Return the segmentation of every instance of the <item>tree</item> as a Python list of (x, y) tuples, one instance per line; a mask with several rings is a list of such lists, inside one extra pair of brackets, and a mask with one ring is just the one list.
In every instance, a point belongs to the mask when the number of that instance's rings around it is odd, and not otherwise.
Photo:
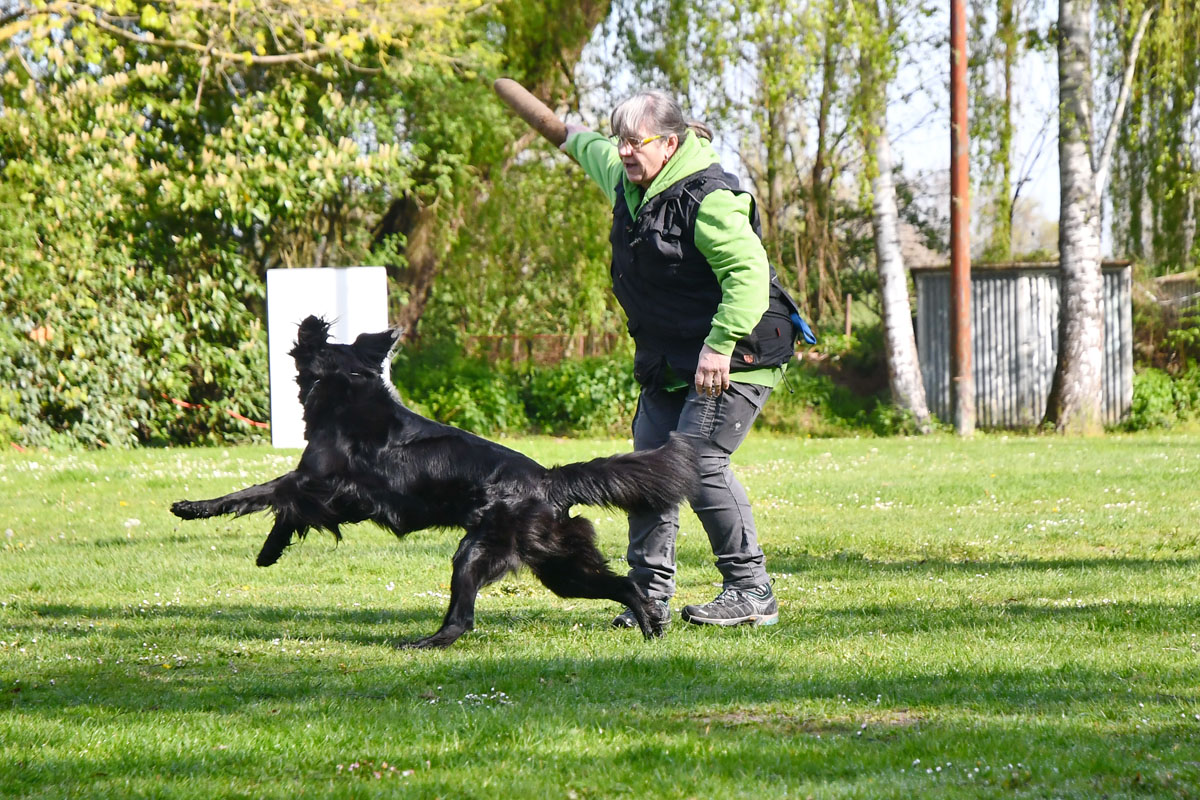
[(618, 24), (635, 69), (645, 83), (667, 82), (686, 91), (693, 104), (700, 100), (725, 141), (736, 140), (742, 166), (751, 181), (764, 218), (764, 244), (776, 267), (786, 276), (792, 263), (799, 297), (819, 322), (841, 314), (840, 281), (852, 276), (871, 286), (878, 277), (892, 401), (911, 415), (921, 430), (928, 430), (929, 415), (918, 363), (908, 286), (899, 239), (900, 217), (884, 111), (888, 84), (896, 69), (897, 51), (905, 46), (895, 18), (905, 14), (919, 15), (925, 10), (921, 2), (900, 2), (879, 7), (835, 0), (731, 3), (713, 0), (683, 3), (661, 0), (651, 10), (639, 9), (657, 22), (653, 27), (641, 24), (635, 14), (623, 14)]
[[(244, 418), (266, 416), (262, 272), (269, 267), (381, 263), (400, 279), (425, 250), (439, 256), (453, 239), (457, 224), (494, 171), (510, 161), (515, 123), (490, 93), (490, 78), (499, 67), (504, 18), (497, 7), (468, 3), (298, 3), (285, 0), (217, 6), (188, 0), (140, 6), (117, 0), (87, 4), (10, 2), (0, 14), (0, 227), (0, 314), (11, 323), (0, 331), (0, 383), (14, 388), (0, 391), (0, 429), (19, 428), (19, 438), (36, 445), (62, 438), (92, 444), (210, 440), (247, 435)], [(421, 225), (397, 235), (372, 236), (396, 198), (411, 199)], [(513, 47), (508, 55), (557, 75), (559, 62)], [(577, 17), (572, 5), (562, 8), (565, 20)]]
[[(1197, 89), (1200, 84), (1200, 6), (1185, 2), (1163, 2), (1146, 33), (1141, 56), (1143, 67), (1137, 70), (1130, 95), (1128, 118), (1114, 154), (1113, 185), (1110, 194), (1113, 206), (1113, 239), (1119, 249), (1146, 262), (1158, 274), (1190, 268), (1200, 258), (1200, 240), (1197, 236), (1197, 202), (1200, 191), (1200, 111)], [(1120, 63), (1112, 59), (1109, 67), (1110, 79), (1120, 78), (1111, 74)], [(1118, 53), (1129, 46), (1127, 41), (1119, 40)]]
[[(972, 47), (969, 55), (970, 115), (973, 196), (983, 202), (976, 205), (982, 221), (987, 223), (985, 259), (999, 261), (1011, 259), (1014, 194), (1013, 169), (1014, 112), (1013, 72), (1020, 49), (1019, 9), (1015, 0), (971, 0), (969, 17)], [(994, 31), (990, 30), (988, 22), (995, 16)]]
[(886, 99), (887, 80), (894, 68), (889, 52), (896, 32), (887, 7), (882, 9), (872, 3), (862, 7), (875, 13), (867, 13), (859, 30), (864, 142), (873, 162), (869, 169), (877, 271), (879, 276), (883, 327), (889, 382), (893, 404), (913, 417), (919, 431), (930, 432), (930, 419), (918, 357), (908, 287), (908, 279), (900, 246), (898, 209), (894, 182), (890, 139), (887, 130)]
[(1102, 429), (1103, 369), (1103, 283), (1101, 269), (1101, 201), (1111, 164), (1113, 149), (1132, 83), (1140, 46), (1154, 7), (1143, 8), (1134, 26), (1116, 102), (1100, 149), (1094, 133), (1092, 57), (1092, 0), (1060, 0), (1058, 27), (1059, 80), (1060, 236), (1060, 307), (1058, 337), (1058, 358), (1044, 420), (1059, 432), (1094, 433)]
[[(433, 286), (461, 225), (479, 210), (479, 201), (489, 197), (493, 177), (502, 181), (504, 172), (522, 150), (534, 144), (537, 136), (527, 131), (491, 97), (485, 85), (479, 84), (469, 97), (460, 92), (439, 95), (434, 84), (422, 87), (420, 102), (426, 119), (440, 119), (440, 130), (451, 135), (436, 144), (460, 157), (469, 171), (458, 175), (467, 179), (456, 193), (421, 191), (418, 187), (394, 198), (374, 229), (375, 249), (387, 249), (389, 241), (398, 244), (401, 267), (392, 275), (407, 300), (396, 319), (399, 326), (414, 331), (432, 295)], [(508, 0), (499, 4), (494, 22), (499, 28), (499, 50), (505, 54), (504, 71), (553, 106), (565, 99), (572, 84), (573, 69), (591, 33), (608, 12), (609, 0), (557, 0), (543, 3)], [(449, 173), (439, 166), (417, 182), (417, 187), (447, 180)], [(469, 118), (488, 117), (474, 129), (465, 124)], [(397, 101), (408, 106), (408, 100), (397, 96)], [(482, 108), (493, 109), (480, 115)]]

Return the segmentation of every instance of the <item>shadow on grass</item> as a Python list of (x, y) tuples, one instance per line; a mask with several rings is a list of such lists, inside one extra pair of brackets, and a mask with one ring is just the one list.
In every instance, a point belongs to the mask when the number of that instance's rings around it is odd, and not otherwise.
[[(51, 628), (56, 635), (82, 638), (101, 634), (118, 638), (144, 638), (148, 629), (161, 628), (179, 631), (183, 636), (273, 640), (284, 636), (294, 639), (322, 639), (367, 646), (388, 644), (397, 639), (397, 631), (423, 627), (431, 634), (440, 624), (445, 607), (442, 600), (425, 610), (382, 608), (283, 608), (275, 605), (149, 606), (132, 605), (123, 607), (58, 604), (31, 606), (27, 610), (33, 619), (107, 621), (112, 623), (99, 631), (64, 628)], [(8, 627), (17, 632), (47, 631), (47, 626), (32, 621), (24, 623), (14, 620)]]
[[(991, 631), (996, 635), (1044, 636), (1057, 630), (1160, 633), (1165, 630), (1193, 630), (1200, 627), (1200, 603), (1114, 601), (1089, 597), (1031, 602), (1027, 596), (987, 602), (967, 598), (954, 605), (914, 602), (862, 603), (848, 607), (827, 607), (823, 600), (792, 591), (778, 586), (784, 623), (757, 635), (794, 641), (882, 634), (952, 633), (960, 630)], [(15, 632), (35, 633), (53, 628), (57, 635), (87, 637), (94, 631), (53, 627), (42, 620), (84, 620), (135, 623), (104, 626), (105, 635), (138, 638), (148, 629), (163, 628), (192, 636), (253, 638), (268, 641), (284, 636), (296, 639), (320, 639), (362, 646), (381, 646), (419, 638), (439, 628), (449, 598), (438, 594), (415, 601), (399, 596), (394, 607), (377, 602), (354, 608), (230, 604), (105, 606), (61, 603), (27, 606), (8, 626)], [(496, 599), (485, 595), (478, 600), (476, 631), (502, 635), (545, 637), (545, 630), (566, 631), (574, 626), (605, 627), (618, 606), (604, 601), (570, 601), (572, 608), (551, 605), (534, 595), (518, 605), (495, 606)], [(943, 561), (887, 563), (855, 561), (857, 583), (877, 571), (927, 572), (932, 576), (952, 569), (967, 572), (1044, 567), (1042, 562), (1032, 561), (961, 564)], [(1146, 572), (1151, 566), (1190, 569), (1193, 560), (1098, 559), (1057, 561), (1045, 568), (1057, 571), (1113, 569), (1113, 586), (1120, 586), (1120, 572)], [(808, 575), (827, 568), (827, 559), (810, 558), (799, 570)], [(706, 635), (715, 633), (676, 622), (671, 634)], [(821, 576), (821, 581), (847, 580), (845, 574)]]
[(1100, 570), (1116, 572), (1127, 571), (1141, 573), (1171, 568), (1178, 569), (1191, 569), (1200, 565), (1200, 557), (1168, 558), (1163, 559), (1118, 557), (982, 560), (965, 559), (959, 560), (932, 558), (901, 560), (881, 560), (873, 559), (860, 552), (842, 550), (828, 556), (818, 556), (784, 547), (768, 553), (768, 564), (771, 572), (844, 577), (845, 570), (849, 568), (878, 572), (928, 573), (933, 575), (948, 573), (979, 573), (1037, 571), (1071, 571)]
[[(247, 704), (271, 703), (264, 713), (319, 711), (357, 700), (381, 700), (414, 706), (451, 705), (468, 694), (500, 689), (525, 713), (563, 714), (581, 708), (657, 716), (666, 708), (707, 710), (766, 706), (777, 709), (818, 701), (843, 710), (830, 713), (872, 717), (875, 707), (908, 709), (914, 723), (926, 717), (967, 710), (1003, 714), (1025, 712), (1054, 717), (1099, 702), (1120, 713), (1142, 703), (1161, 703), (1186, 708), (1200, 701), (1199, 670), (1191, 666), (1156, 665), (1150, 677), (1134, 666), (1108, 668), (1069, 662), (1054, 666), (927, 667), (890, 664), (864, 671), (852, 663), (836, 671), (797, 660), (758, 656), (749, 648), (739, 657), (698, 647), (682, 653), (647, 642), (644, 649), (613, 643), (619, 654), (582, 656), (526, 656), (494, 638), (444, 652), (390, 651), (348, 664), (346, 654), (323, 654), (312, 648), (249, 653), (225, 646), (167, 669), (175, 657), (157, 652), (134, 663), (98, 664), (83, 657), (45, 667), (6, 690), (12, 710), (57, 715), (63, 708), (83, 706), (120, 713), (156, 710), (247, 713)], [(789, 719), (785, 711), (773, 718), (784, 724)]]
[[(211, 795), (293, 796), (288, 780), (323, 780), (342, 797), (383, 796), (335, 767), (359, 758), (418, 768), (405, 784), (406, 796), (495, 797), (498, 785), (522, 796), (545, 795), (544, 774), (586, 796), (645, 796), (648, 775), (670, 776), (669, 796), (782, 796), (786, 787), (861, 786), (857, 796), (939, 796), (933, 789), (958, 781), (958, 796), (971, 796), (976, 777), (901, 773), (916, 758), (965, 765), (1036, 764), (1035, 770), (996, 771), (990, 797), (1022, 789), (1035, 795), (1090, 796), (1137, 793), (1145, 779), (1164, 796), (1185, 797), (1200, 784), (1193, 754), (1200, 746), (1200, 730), (1192, 722), (1163, 720), (1200, 704), (1200, 667), (1149, 662), (1149, 676), (1137, 665), (1010, 663), (945, 668), (886, 658), (877, 666), (813, 657), (811, 639), (828, 638), (832, 622), (854, 635), (877, 631), (984, 629), (1002, 640), (1044, 623), (1065, 619), (1075, 629), (1121, 624), (1126, 617), (1171, 615), (1173, 629), (1194, 629), (1200, 610), (1145, 603), (1083, 608), (957, 607), (939, 612), (913, 605), (871, 605), (792, 618), (772, 631), (719, 631), (675, 625), (665, 642), (641, 642), (632, 631), (569, 631), (584, 614), (605, 625), (609, 615), (589, 609), (494, 610), (452, 650), (398, 653), (385, 646), (399, 627), (405, 635), (435, 628), (440, 611), (317, 608), (297, 611), (254, 605), (155, 608), (148, 611), (50, 603), (26, 609), (29, 629), (120, 642), (113, 648), (140, 655), (136, 642), (150, 635), (165, 649), (178, 634), (189, 640), (187, 653), (210, 648), (178, 665), (165, 653), (133, 663), (94, 663), (87, 658), (39, 663), (38, 672), (3, 686), (9, 731), (52, 730), (53, 743), (0, 767), (0, 787), (17, 795), (51, 786), (91, 787), (91, 796), (154, 794), (162, 789), (138, 780), (180, 780)], [(134, 751), (66, 755), (74, 728), (145, 744)], [(326, 654), (313, 647), (269, 648), (284, 627), (295, 640), (339, 640), (365, 648)], [(81, 620), (112, 622), (89, 634), (52, 623)], [(867, 778), (887, 780), (895, 791), (880, 794)], [(1139, 730), (1133, 718), (1148, 714), (1160, 721)], [(181, 734), (190, 742), (186, 751), (170, 743)]]
[[(498, 797), (746, 797), (821, 796), (885, 798), (938, 797), (1194, 797), (1200, 783), (1197, 766), (1171, 751), (1171, 744), (1197, 740), (1183, 725), (1152, 732), (1082, 731), (1065, 740), (1061, 731), (1047, 727), (1026, 728), (1003, 721), (973, 724), (970, 738), (958, 736), (959, 726), (937, 725), (881, 732), (868, 728), (865, 736), (781, 737), (772, 732), (650, 721), (658, 737), (605, 742), (601, 730), (589, 741), (577, 742), (568, 722), (562, 726), (567, 741), (550, 744), (540, 737), (520, 737), (528, 717), (511, 711), (506, 716), (514, 735), (497, 737), (492, 726), (455, 724), (379, 743), (368, 727), (343, 730), (333, 751), (300, 740), (284, 750), (296, 760), (285, 763), (243, 739), (216, 748), (228, 735), (203, 741), (200, 753), (156, 747), (115, 755), (37, 756), (0, 768), (0, 788), (41, 792), (38, 796), (70, 796), (44, 792), (45, 787), (86, 788), (96, 797), (156, 796), (292, 798), (313, 793), (327, 797), (493, 798)], [(937, 775), (913, 768), (914, 753), (939, 760)], [(1071, 756), (1052, 757), (1068, 742)], [(629, 723), (643, 725), (645, 716), (633, 713)], [(362, 722), (379, 726), (385, 719), (373, 716)], [(390, 763), (394, 770), (372, 775), (372, 771)], [(1148, 762), (1146, 752), (1167, 753)], [(586, 722), (604, 722), (604, 718), (587, 715)]]

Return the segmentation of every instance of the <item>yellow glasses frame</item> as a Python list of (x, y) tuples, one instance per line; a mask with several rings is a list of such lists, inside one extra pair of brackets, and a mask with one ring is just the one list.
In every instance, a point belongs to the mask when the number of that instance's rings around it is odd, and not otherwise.
[(664, 138), (664, 134), (658, 134), (640, 139), (633, 137), (626, 137), (614, 136), (610, 137), (610, 141), (619, 148), (623, 144), (627, 145), (630, 149), (637, 151), (641, 150), (644, 146), (654, 141)]

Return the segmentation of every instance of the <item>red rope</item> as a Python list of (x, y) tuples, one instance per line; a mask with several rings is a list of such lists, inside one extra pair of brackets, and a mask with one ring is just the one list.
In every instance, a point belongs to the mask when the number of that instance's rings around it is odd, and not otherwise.
[[(252, 426), (265, 429), (270, 427), (269, 423), (253, 420), (231, 409), (221, 409), (231, 416)], [(208, 408), (203, 404), (195, 404), (172, 397), (164, 393), (162, 396), (169, 401), (180, 407), (189, 409)]]

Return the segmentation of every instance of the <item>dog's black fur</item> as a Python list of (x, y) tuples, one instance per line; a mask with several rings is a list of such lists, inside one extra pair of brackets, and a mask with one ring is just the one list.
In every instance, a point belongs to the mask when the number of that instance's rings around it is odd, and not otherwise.
[(646, 638), (662, 634), (662, 627), (648, 611), (648, 598), (630, 579), (613, 574), (595, 543), (595, 532), (589, 520), (567, 513), (573, 504), (619, 507), (630, 511), (668, 508), (692, 494), (698, 482), (694, 450), (685, 438), (676, 435), (661, 448), (546, 469), (520, 453), (461, 430), (426, 419), (403, 405), (390, 381), (390, 359), (399, 335), (396, 331), (360, 335), (352, 345), (328, 343), (328, 324), (312, 315), (301, 323), (294, 350), (308, 443), (295, 470), (268, 482), (211, 500), (175, 502), (172, 512), (185, 519), (272, 510), (276, 520), (256, 560), (259, 567), (274, 564), (295, 535), (302, 537), (311, 529), (326, 529), (340, 540), (339, 525), (371, 520), (399, 535), (430, 527), (461, 527), (467, 531), (454, 555), (450, 605), (438, 632), (404, 646), (445, 647), (473, 628), (475, 600), (480, 588), (524, 564), (552, 591), (563, 597), (608, 598), (632, 609)]

